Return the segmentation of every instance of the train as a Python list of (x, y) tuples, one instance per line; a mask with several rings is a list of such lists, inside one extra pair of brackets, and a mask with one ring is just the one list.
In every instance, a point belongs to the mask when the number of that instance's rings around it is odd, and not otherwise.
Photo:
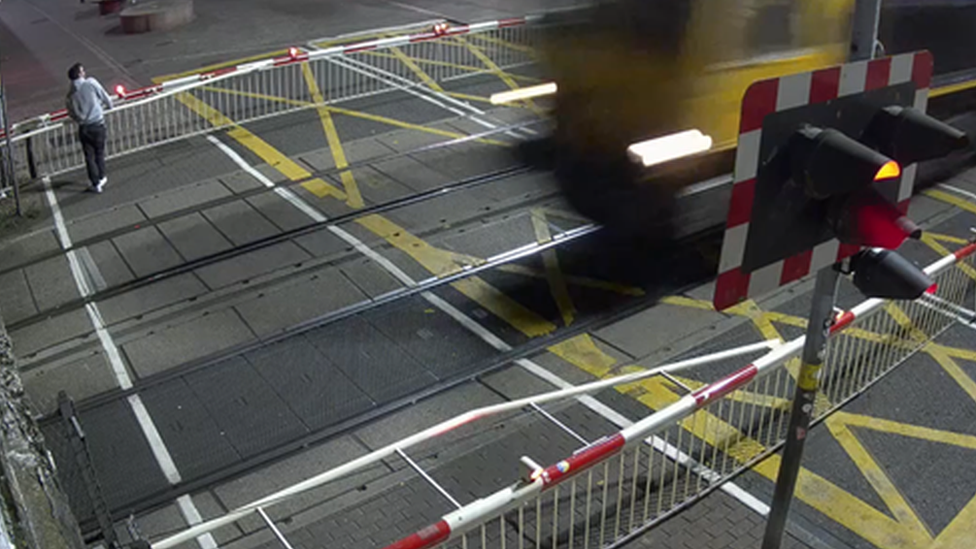
[[(741, 104), (746, 89), (755, 81), (843, 63), (849, 58), (855, 0), (600, 0), (582, 8), (546, 16), (540, 58), (546, 80), (556, 83), (556, 93), (549, 98), (554, 129), (547, 138), (524, 146), (520, 152), (532, 163), (552, 170), (574, 209), (612, 230), (656, 240), (670, 240), (675, 233), (674, 210), (681, 190), (712, 175), (732, 171)], [(923, 1), (886, 2), (882, 18), (881, 45), (888, 54), (919, 49), (926, 35), (937, 57), (941, 50), (960, 51), (936, 29), (964, 11), (976, 22), (976, 2), (971, 0)], [(630, 145), (692, 129), (712, 139), (709, 151), (689, 158), (646, 167), (627, 152)], [(935, 66), (937, 74), (954, 73), (966, 68), (965, 54), (954, 53)], [(927, 35), (911, 24), (920, 20), (920, 14), (932, 20)], [(956, 33), (960, 40), (974, 40), (975, 32)]]

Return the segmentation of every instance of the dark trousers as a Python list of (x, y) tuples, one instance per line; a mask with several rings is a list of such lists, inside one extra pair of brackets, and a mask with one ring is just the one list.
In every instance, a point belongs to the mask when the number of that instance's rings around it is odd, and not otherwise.
[(93, 187), (104, 177), (106, 172), (105, 165), (105, 153), (106, 129), (103, 124), (80, 125), (79, 132), (79, 137), (84, 152), (88, 176)]

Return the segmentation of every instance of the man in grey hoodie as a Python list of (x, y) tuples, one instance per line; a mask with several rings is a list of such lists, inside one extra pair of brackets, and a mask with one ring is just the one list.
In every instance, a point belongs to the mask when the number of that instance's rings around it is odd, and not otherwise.
[(69, 68), (68, 75), (72, 83), (67, 97), (66, 104), (69, 115), (79, 126), (79, 139), (83, 147), (88, 175), (93, 190), (100, 193), (107, 181), (105, 166), (105, 153), (106, 129), (104, 121), (104, 109), (111, 109), (113, 105), (111, 98), (97, 80), (87, 76), (83, 67), (79, 62)]

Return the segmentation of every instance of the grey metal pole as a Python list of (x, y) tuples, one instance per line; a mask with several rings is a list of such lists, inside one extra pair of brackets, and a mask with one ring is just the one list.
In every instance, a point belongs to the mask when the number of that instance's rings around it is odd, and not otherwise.
[(795, 395), (790, 415), (785, 447), (779, 470), (770, 512), (763, 542), (762, 549), (779, 549), (784, 531), (789, 510), (801, 464), (803, 449), (813, 412), (816, 395), (818, 390), (829, 331), (831, 324), (836, 288), (840, 273), (835, 265), (818, 271), (814, 292), (813, 301), (802, 356), (802, 362), (798, 377)]
[(5, 84), (2, 75), (2, 68), (0, 68), (0, 116), (2, 116), (2, 126), (4, 131), (5, 137), (4, 170), (5, 179), (9, 182), (13, 189), (15, 202), (16, 214), (18, 217), (22, 215), (22, 212), (19, 188), (17, 184), (15, 171), (13, 167), (14, 158), (10, 126), (7, 113)]
[(850, 57), (850, 61), (858, 61), (871, 59), (875, 57), (875, 51), (878, 39), (882, 0), (857, 0), (856, 3), (853, 24)]

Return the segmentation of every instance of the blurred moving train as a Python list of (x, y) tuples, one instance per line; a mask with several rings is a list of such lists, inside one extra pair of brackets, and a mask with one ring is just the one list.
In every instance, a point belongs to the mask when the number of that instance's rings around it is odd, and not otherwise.
[[(554, 133), (545, 141), (524, 149), (535, 162), (544, 157), (546, 166), (553, 168), (571, 204), (582, 213), (613, 230), (664, 240), (674, 233), (672, 221), (677, 193), (688, 185), (731, 170), (738, 131), (740, 103), (745, 90), (755, 81), (842, 63), (848, 59), (855, 0), (601, 0), (583, 9), (549, 15), (541, 55), (547, 78), (559, 86), (553, 99)], [(713, 140), (709, 153), (648, 167), (626, 153), (632, 144), (694, 128)], [(932, 0), (925, 2), (898, 2), (886, 9), (900, 10), (902, 20), (910, 22), (915, 8), (930, 9), (941, 2)], [(955, 0), (952, 5), (966, 4), (976, 8), (976, 2)]]

